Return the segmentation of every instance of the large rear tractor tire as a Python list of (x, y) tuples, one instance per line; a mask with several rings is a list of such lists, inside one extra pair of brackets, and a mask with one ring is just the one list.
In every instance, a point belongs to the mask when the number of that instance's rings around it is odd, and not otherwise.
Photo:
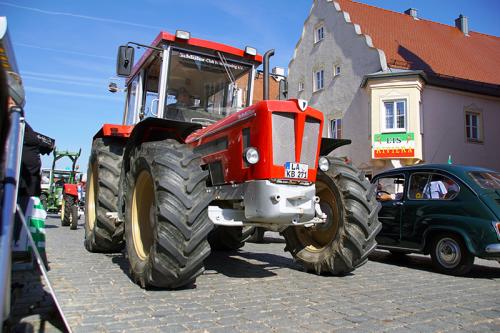
[(99, 138), (94, 140), (88, 166), (86, 195), (85, 206), (85, 239), (84, 243), (87, 250), (91, 252), (119, 252), (123, 247), (123, 224), (108, 216), (107, 213), (113, 213), (118, 212), (118, 195), (119, 181), (125, 144), (124, 140), (113, 138)]
[(244, 246), (245, 242), (251, 237), (255, 230), (255, 227), (236, 227), (218, 226), (208, 235), (208, 241), (210, 245), (212, 250), (219, 251), (227, 251), (236, 250)]
[(124, 196), (125, 208), (125, 232), (126, 246), (130, 267), (130, 273), (133, 280), (142, 287), (159, 287), (172, 289), (191, 285), (204, 270), (203, 261), (211, 253), (207, 237), (214, 226), (208, 217), (207, 208), (212, 199), (212, 195), (206, 191), (206, 179), (209, 173), (201, 169), (199, 155), (193, 153), (190, 147), (172, 140), (145, 143), (131, 151), (130, 170), (126, 171)]
[(368, 256), (376, 247), (375, 237), (382, 227), (377, 215), (381, 205), (376, 201), (374, 187), (364, 177), (363, 173), (338, 158), (329, 158), (331, 168), (326, 172), (318, 171), (316, 186), (317, 197), (319, 196), (321, 209), (327, 216), (327, 222), (310, 227), (298, 226), (286, 228), (283, 233), (286, 243), (286, 250), (290, 252), (294, 258), (298, 262), (308, 271), (313, 271), (318, 274), (327, 273), (335, 275), (345, 275), (362, 265), (368, 260)]
[(249, 242), (256, 243), (263, 243), (264, 241), (264, 235), (266, 231), (266, 229), (261, 227), (253, 227), (251, 234), (247, 241)]

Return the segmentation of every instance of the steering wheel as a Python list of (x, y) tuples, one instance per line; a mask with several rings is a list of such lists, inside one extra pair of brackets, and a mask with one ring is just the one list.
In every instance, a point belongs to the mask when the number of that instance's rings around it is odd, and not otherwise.
[(383, 190), (379, 190), (378, 192), (377, 190), (377, 196), (381, 195), (379, 194), (385, 194), (390, 195), (392, 194), (388, 192)]

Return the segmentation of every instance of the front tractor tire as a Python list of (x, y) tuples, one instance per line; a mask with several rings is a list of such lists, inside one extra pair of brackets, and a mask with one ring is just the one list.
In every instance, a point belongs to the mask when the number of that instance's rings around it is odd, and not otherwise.
[(70, 207), (67, 199), (66, 196), (64, 196), (61, 205), (60, 216), (61, 222), (61, 226), (69, 226), (70, 224), (70, 216), (71, 218), (70, 211)]
[(211, 253), (207, 237), (213, 226), (208, 217), (207, 208), (212, 199), (206, 188), (206, 179), (209, 173), (201, 169), (199, 156), (193, 153), (190, 147), (171, 140), (144, 143), (131, 152), (130, 169), (126, 171), (124, 196), (125, 208), (125, 234), (126, 246), (130, 267), (130, 274), (133, 280), (143, 288), (154, 287), (173, 289), (191, 285), (204, 270), (203, 261)]
[(123, 248), (123, 224), (107, 215), (107, 213), (113, 213), (118, 212), (118, 191), (122, 160), (125, 144), (124, 140), (113, 138), (96, 138), (93, 143), (88, 168), (85, 207), (85, 239), (84, 243), (87, 250), (91, 252), (120, 252)]
[(302, 265), (306, 271), (312, 271), (318, 274), (327, 273), (335, 275), (345, 275), (362, 265), (368, 260), (368, 256), (376, 246), (375, 238), (381, 228), (381, 224), (378, 219), (379, 204), (376, 200), (374, 188), (364, 177), (363, 173), (338, 158), (329, 158), (331, 168), (326, 172), (318, 171), (316, 186), (317, 197), (319, 196), (321, 209), (327, 216), (327, 222), (310, 227), (298, 226), (288, 227), (283, 233), (286, 243), (286, 250), (290, 252), (296, 261)]
[[(70, 195), (64, 195), (63, 198), (60, 215), (61, 219), (61, 226), (70, 226), (71, 229), (76, 229), (78, 221), (78, 217), (77, 204), (74, 197)], [(76, 214), (74, 213), (76, 208)]]

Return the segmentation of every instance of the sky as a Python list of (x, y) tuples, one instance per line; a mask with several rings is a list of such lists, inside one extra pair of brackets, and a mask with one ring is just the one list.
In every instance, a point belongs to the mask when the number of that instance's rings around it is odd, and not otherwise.
[[(110, 1), (94, 0), (0, 0), (0, 16), (7, 16), (9, 33), (13, 44), (18, 66), (24, 81), (27, 98), (25, 109), (27, 120), (34, 130), (54, 138), (58, 149), (76, 151), (81, 148), (82, 154), (78, 163), (82, 171), (86, 170), (93, 136), (104, 123), (121, 124), (125, 98), (123, 93), (110, 94), (106, 86), (115, 76), (116, 53), (119, 45), (132, 41), (149, 45), (161, 30), (173, 33), (178, 29), (190, 31), (193, 37), (211, 40), (237, 47), (255, 46), (261, 54), (274, 47), (275, 55), (271, 61), (271, 66), (287, 67), (312, 4), (312, 0), (255, 0), (251, 1), (235, 0), (114, 0)], [(500, 37), (500, 26), (498, 19), (500, 0), (358, 0), (364, 3), (398, 12), (402, 12), (410, 7), (418, 9), (418, 17), (454, 26), (454, 19), (463, 14), (468, 17), (470, 30)], [(42, 156), (43, 167), (50, 167), (53, 156)], [(65, 168), (71, 166), (68, 159), (58, 161), (58, 167)]]

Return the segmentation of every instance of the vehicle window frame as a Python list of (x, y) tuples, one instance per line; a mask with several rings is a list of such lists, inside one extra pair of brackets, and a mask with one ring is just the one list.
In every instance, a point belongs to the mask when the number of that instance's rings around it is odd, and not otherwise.
[[(207, 52), (200, 50), (192, 49), (180, 46), (181, 45), (172, 45), (169, 54), (171, 58), (173, 51), (179, 51), (197, 55), (201, 55), (207, 57), (217, 59), (217, 55), (213, 53)], [(244, 61), (241, 59), (237, 59), (230, 56), (226, 54), (226, 60), (231, 63), (235, 63), (244, 66), (249, 67), (250, 71), (249, 72), (249, 76), (246, 88), (249, 92), (253, 86), (252, 76), (251, 74), (255, 67), (253, 63), (249, 61)], [(252, 105), (251, 101), (247, 98), (245, 108)], [(170, 71), (170, 63), (169, 65), (169, 73)], [(168, 77), (167, 80), (168, 82)], [(168, 90), (168, 85), (167, 88)]]
[[(409, 177), (408, 180), (408, 184), (406, 192), (406, 196), (407, 200), (412, 201), (449, 201), (453, 200), (461, 193), (462, 189), (459, 182), (455, 179), (449, 175), (442, 173), (434, 171), (422, 171), (418, 170), (420, 171), (411, 172)], [(432, 182), (432, 177), (433, 175), (437, 175), (441, 177), (445, 177), (452, 180), (458, 187), (458, 189), (457, 194), (450, 198), (427, 198), (423, 197), (419, 199), (417, 198), (411, 198), (409, 191), (410, 191), (411, 185), (411, 181), (412, 177), (417, 174), (424, 174), (431, 175), (431, 180)]]
[[(402, 196), (400, 199), (382, 200), (378, 200), (378, 197), (377, 200), (379, 202), (389, 202), (400, 201), (404, 201), (406, 193), (405, 189), (407, 185), (407, 174), (404, 172), (400, 173), (398, 173), (385, 175), (381, 175), (376, 177), (373, 182), (376, 187), (376, 183), (382, 178), (396, 178), (396, 176), (402, 176), (404, 181), (403, 184), (403, 189)], [(376, 190), (376, 194), (378, 192), (377, 188)]]
[[(136, 124), (139, 120), (139, 111), (141, 107), (142, 101), (142, 70), (135, 76), (130, 80), (127, 89), (127, 100), (126, 109), (124, 117), (124, 125), (132, 125)], [(130, 100), (133, 99), (133, 101)]]
[(500, 174), (500, 173), (493, 171), (474, 170), (472, 171), (467, 172), (467, 175), (473, 182), (475, 184), (480, 188), (483, 190), (498, 190), (498, 188), (487, 187), (483, 187), (485, 186), (479, 182), (473, 174), (478, 174), (476, 173), (484, 174), (482, 173), (495, 174)]

